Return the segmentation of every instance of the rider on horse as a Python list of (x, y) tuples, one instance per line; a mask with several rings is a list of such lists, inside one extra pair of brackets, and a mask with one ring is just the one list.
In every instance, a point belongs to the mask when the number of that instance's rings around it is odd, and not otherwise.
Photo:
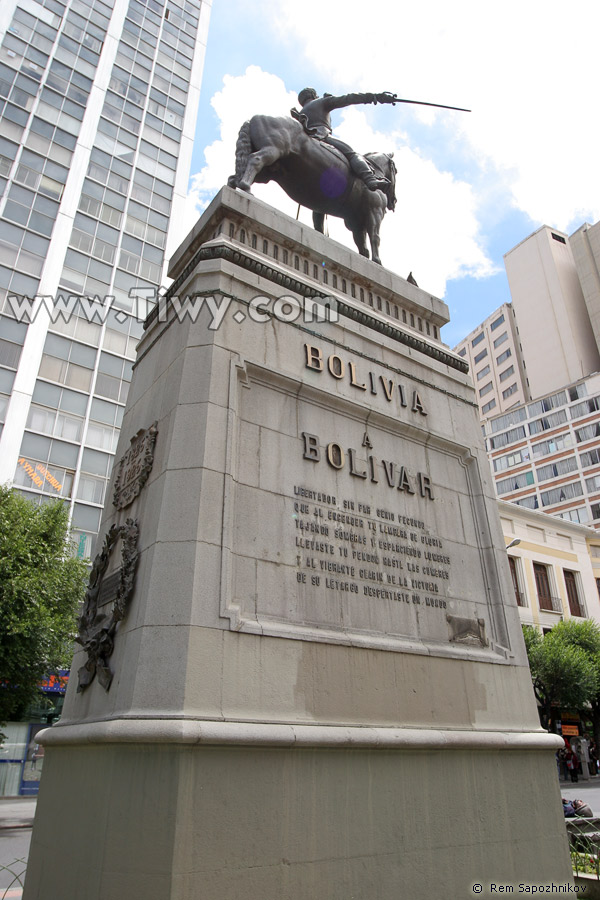
[(291, 110), (291, 115), (300, 122), (308, 135), (335, 147), (347, 158), (353, 173), (361, 179), (370, 190), (384, 189), (390, 183), (387, 179), (377, 176), (364, 158), (344, 142), (331, 136), (332, 128), (330, 114), (332, 110), (358, 104), (394, 102), (395, 96), (387, 92), (377, 94), (369, 93), (355, 93), (339, 96), (325, 94), (319, 99), (315, 88), (304, 88), (297, 96), (303, 111)]

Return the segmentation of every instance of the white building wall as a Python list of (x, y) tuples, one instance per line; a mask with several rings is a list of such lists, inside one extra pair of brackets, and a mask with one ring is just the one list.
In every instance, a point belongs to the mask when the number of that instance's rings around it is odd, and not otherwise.
[(506, 254), (504, 260), (521, 341), (531, 396), (540, 397), (600, 370), (600, 358), (567, 236), (545, 225)]
[(583, 293), (597, 346), (600, 348), (600, 221), (592, 226), (586, 223), (568, 238)]
[[(600, 600), (596, 578), (600, 575), (600, 535), (592, 529), (574, 523), (562, 521), (546, 514), (525, 509), (503, 501), (498, 501), (501, 523), (507, 547), (513, 540), (516, 544), (507, 550), (509, 559), (513, 558), (517, 581), (517, 600), (522, 624), (531, 625), (543, 630), (551, 628), (559, 621), (572, 618), (579, 620), (578, 612), (600, 624)], [(541, 606), (536, 580), (534, 566), (545, 567), (551, 592), (552, 604), (547, 603), (543, 597)], [(565, 573), (573, 573), (580, 606), (570, 609)], [(552, 610), (542, 608), (553, 604)]]
[(525, 375), (517, 325), (511, 304), (503, 304), (453, 349), (468, 362), (471, 376), (477, 392), (477, 399), (481, 416), (483, 420), (509, 409), (518, 404), (530, 399)]

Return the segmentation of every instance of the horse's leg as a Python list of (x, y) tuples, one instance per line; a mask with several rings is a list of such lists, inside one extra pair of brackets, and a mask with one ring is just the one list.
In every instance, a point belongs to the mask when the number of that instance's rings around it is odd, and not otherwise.
[(281, 155), (280, 149), (274, 146), (268, 146), (251, 154), (243, 176), (237, 187), (243, 190), (249, 192), (252, 185), (262, 169), (277, 162)]
[(381, 207), (376, 207), (371, 210), (367, 218), (367, 225), (366, 225), (371, 247), (371, 257), (373, 262), (381, 265), (381, 260), (379, 255), (380, 239), (380, 227), (385, 213), (385, 209)]
[(325, 214), (313, 211), (313, 225), (316, 231), (324, 235), (324, 230)]
[(367, 232), (361, 228), (352, 230), (353, 237), (358, 250), (361, 255), (369, 259), (369, 252), (367, 248), (366, 242)]

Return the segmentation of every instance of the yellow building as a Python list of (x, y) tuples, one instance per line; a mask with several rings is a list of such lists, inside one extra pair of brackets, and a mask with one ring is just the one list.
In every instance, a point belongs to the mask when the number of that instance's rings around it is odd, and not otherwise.
[(509, 502), (498, 500), (498, 506), (508, 554), (514, 589), (522, 623), (547, 631), (559, 621), (571, 618), (590, 618), (600, 623), (600, 533), (595, 529), (553, 516), (525, 508)]

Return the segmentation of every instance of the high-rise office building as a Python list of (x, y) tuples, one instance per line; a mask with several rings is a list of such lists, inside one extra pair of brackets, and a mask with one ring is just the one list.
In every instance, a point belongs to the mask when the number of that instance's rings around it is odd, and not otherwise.
[(600, 373), (524, 404), (520, 404), (510, 411), (486, 420), (483, 429), (498, 497), (529, 509), (547, 512), (559, 517), (600, 529)]
[(41, 502), (58, 496), (69, 502), (80, 555), (88, 555), (97, 532), (138, 341), (142, 328), (136, 296), (150, 297), (162, 279), (168, 228), (186, 196), (210, 6), (208, 0), (9, 0), (3, 4), (0, 41), (0, 483), (13, 482), (27, 497)]
[(591, 324), (590, 319), (568, 235), (544, 225), (505, 254), (504, 261), (521, 343), (531, 399), (537, 398), (571, 384), (600, 370), (600, 355)]
[(572, 252), (580, 283), (597, 346), (600, 348), (600, 221), (592, 226), (586, 223), (570, 236), (569, 243)]
[[(470, 371), (478, 393), (484, 435), (498, 496), (528, 509), (537, 510), (600, 529), (600, 285), (600, 222), (593, 226), (584, 225), (570, 237), (545, 225), (506, 254), (505, 263), (513, 303), (500, 307), (455, 348), (470, 363)], [(506, 337), (499, 334), (508, 322)], [(502, 392), (504, 381), (509, 386), (506, 395)], [(496, 334), (500, 335), (503, 344), (497, 344)]]
[(529, 399), (530, 399), (524, 368), (517, 326), (512, 305), (504, 303), (455, 347), (455, 351), (467, 361), (476, 389), (481, 418), (485, 420)]

